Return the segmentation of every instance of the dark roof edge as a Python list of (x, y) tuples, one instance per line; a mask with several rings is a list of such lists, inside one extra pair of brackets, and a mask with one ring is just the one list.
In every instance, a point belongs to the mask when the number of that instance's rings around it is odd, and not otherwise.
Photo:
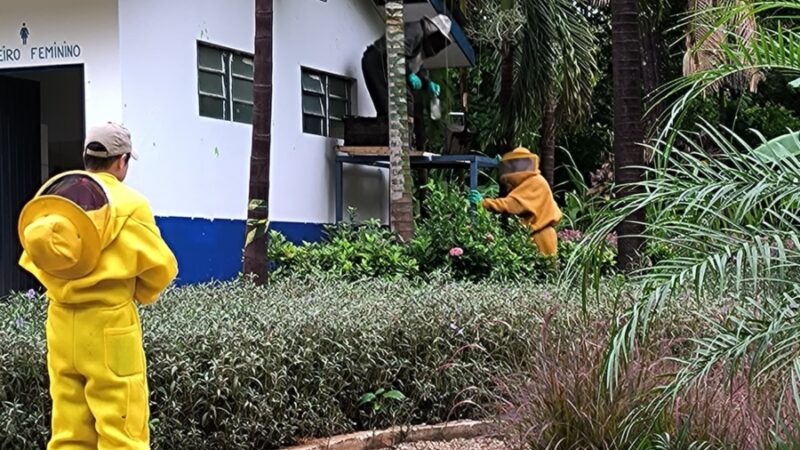
[(438, 13), (447, 15), (453, 19), (451, 33), (457, 44), (459, 46), (471, 65), (475, 65), (476, 59), (475, 52), (464, 31), (458, 20), (453, 15), (444, 4), (443, 0), (430, 0), (431, 4)]

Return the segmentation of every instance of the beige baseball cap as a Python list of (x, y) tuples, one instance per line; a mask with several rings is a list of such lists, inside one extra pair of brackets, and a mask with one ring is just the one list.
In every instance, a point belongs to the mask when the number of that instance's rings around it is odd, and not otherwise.
[[(93, 127), (88, 130), (84, 147), (86, 154), (100, 158), (106, 158), (128, 154), (134, 159), (138, 159), (138, 154), (133, 150), (132, 146), (130, 133), (127, 128), (119, 124), (111, 122), (102, 125)], [(95, 142), (102, 144), (107, 150), (107, 152), (91, 150), (87, 148), (89, 144)]]

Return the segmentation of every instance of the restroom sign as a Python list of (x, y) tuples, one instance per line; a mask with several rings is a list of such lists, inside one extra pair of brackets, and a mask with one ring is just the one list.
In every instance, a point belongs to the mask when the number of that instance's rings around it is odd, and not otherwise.
[(34, 40), (35, 35), (32, 29), (27, 22), (22, 22), (18, 34), (21, 46), (15, 45), (0, 45), (0, 63), (11, 62), (32, 62), (65, 60), (79, 58), (82, 53), (82, 48), (78, 43), (66, 41), (40, 44)]

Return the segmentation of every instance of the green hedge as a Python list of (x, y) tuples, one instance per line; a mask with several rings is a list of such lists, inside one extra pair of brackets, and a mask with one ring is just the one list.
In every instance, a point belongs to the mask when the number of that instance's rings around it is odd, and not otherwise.
[[(483, 411), (465, 400), (483, 404), (490, 400), (497, 377), (512, 372), (529, 351), (531, 333), (553, 305), (552, 297), (541, 286), (457, 283), (441, 280), (416, 285), (375, 281), (354, 284), (305, 280), (287, 280), (261, 290), (245, 282), (173, 289), (157, 305), (142, 310), (151, 389), (153, 445), (155, 449), (189, 448), (194, 449), (273, 448), (305, 438), (389, 425), (394, 422), (437, 422), (449, 418), (478, 417)], [(40, 297), (29, 298), (23, 295), (0, 302), (0, 448), (26, 449), (43, 448), (50, 432), (44, 336), (45, 302)], [(400, 390), (406, 397), (405, 402), (391, 401), (378, 411), (357, 403), (363, 394), (383, 388)]]

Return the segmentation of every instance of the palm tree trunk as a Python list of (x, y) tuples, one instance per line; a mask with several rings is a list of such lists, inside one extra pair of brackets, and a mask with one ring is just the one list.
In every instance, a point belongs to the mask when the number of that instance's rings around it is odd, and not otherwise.
[(556, 117), (557, 100), (552, 96), (548, 96), (543, 113), (540, 143), (541, 171), (543, 176), (551, 187), (554, 185), (555, 147), (556, 134), (557, 130)]
[(385, 8), (386, 12), (387, 60), (389, 87), (389, 123), (391, 223), (392, 228), (404, 242), (409, 242), (414, 237), (413, 206), (412, 194), (413, 188), (409, 155), (409, 138), (407, 93), (405, 57), (404, 12), (403, 1), (386, 1)]
[[(642, 171), (638, 167), (644, 166), (644, 153), (640, 145), (644, 138), (642, 118), (642, 59), (639, 38), (637, 0), (612, 0), (612, 56), (614, 87), (614, 134), (615, 180), (620, 189), (617, 196), (627, 196), (637, 191), (629, 185), (641, 181)], [(642, 235), (645, 211), (640, 210), (628, 217), (618, 228), (618, 267), (623, 270), (630, 270), (636, 263), (643, 245)]]
[(273, 26), (273, 0), (255, 0), (255, 14), (254, 97), (251, 156), (250, 161), (249, 198), (255, 201), (256, 206), (249, 209), (248, 216), (248, 236), (254, 236), (246, 246), (244, 261), (244, 273), (254, 275), (258, 283), (266, 282), (268, 275), (268, 266), (267, 255), (268, 235), (267, 231), (269, 212), (270, 164), (272, 97), (272, 78), (273, 60), (272, 56)]
[[(664, 66), (664, 50), (662, 46), (664, 41), (663, 32), (664, 25), (656, 18), (650, 18), (639, 22), (644, 29), (640, 29), (640, 34), (643, 63), (643, 86), (645, 95), (650, 95), (656, 91), (662, 84), (663, 75), (662, 71)], [(660, 117), (665, 111), (665, 102), (658, 102), (653, 104), (649, 112), (644, 118), (647, 130), (647, 136), (654, 132), (656, 123)]]

